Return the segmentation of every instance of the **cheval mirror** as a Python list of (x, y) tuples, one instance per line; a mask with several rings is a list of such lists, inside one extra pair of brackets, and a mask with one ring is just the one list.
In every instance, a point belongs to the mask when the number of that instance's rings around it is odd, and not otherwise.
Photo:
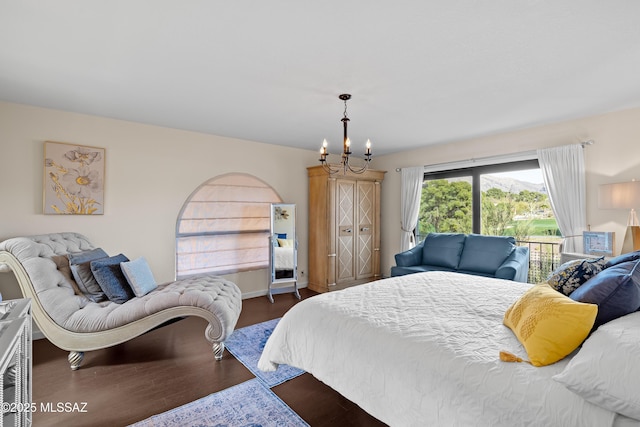
[(278, 203), (276, 204), (271, 204), (271, 220), (270, 247), (270, 277), (268, 293), (268, 297), (271, 302), (274, 302), (273, 295), (277, 294), (293, 292), (298, 299), (300, 299), (297, 284), (297, 245), (298, 247), (296, 232), (296, 204), (291, 204)]

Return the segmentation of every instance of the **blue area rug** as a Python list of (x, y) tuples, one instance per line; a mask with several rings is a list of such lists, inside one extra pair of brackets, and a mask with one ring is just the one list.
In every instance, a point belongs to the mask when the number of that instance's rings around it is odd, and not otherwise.
[(265, 385), (256, 378), (210, 395), (174, 409), (151, 417), (132, 425), (136, 427), (212, 426), (219, 427), (269, 427), (273, 426), (284, 427), (310, 426), (302, 419)]
[(226, 349), (260, 380), (269, 387), (273, 387), (298, 376), (304, 373), (304, 371), (287, 365), (280, 365), (276, 371), (272, 372), (264, 372), (258, 369), (257, 364), (267, 340), (280, 319), (279, 318), (235, 330), (225, 343)]

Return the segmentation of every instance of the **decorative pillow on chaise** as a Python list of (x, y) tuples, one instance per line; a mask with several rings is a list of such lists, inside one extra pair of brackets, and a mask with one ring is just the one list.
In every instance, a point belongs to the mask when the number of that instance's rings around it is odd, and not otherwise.
[(120, 263), (130, 261), (127, 257), (120, 253), (119, 255), (97, 260), (91, 262), (91, 269), (97, 281), (109, 300), (121, 304), (133, 298), (134, 294), (125, 277), (120, 267)]
[(552, 377), (589, 402), (614, 412), (622, 414), (633, 419), (640, 420), (640, 364), (637, 359), (640, 352), (640, 312), (635, 312), (612, 321), (598, 328), (585, 342), (582, 347), (561, 373)]
[(587, 337), (592, 328), (598, 309), (595, 304), (586, 304), (577, 302), (556, 291), (546, 284), (533, 285), (523, 296), (511, 305), (504, 315), (503, 323), (512, 330), (527, 352), (531, 364), (535, 366), (545, 366), (559, 361), (575, 350)]
[(122, 262), (121, 261), (120, 266), (125, 277), (136, 297), (141, 297), (157, 288), (157, 284), (150, 268), (144, 256), (132, 261)]
[(80, 290), (86, 297), (95, 302), (107, 301), (107, 297), (96, 280), (91, 270), (91, 261), (106, 258), (108, 257), (107, 253), (101, 248), (98, 248), (87, 251), (67, 254), (72, 274)]
[(56, 255), (51, 257), (51, 260), (55, 263), (58, 270), (64, 278), (66, 283), (73, 289), (76, 295), (84, 295), (73, 277), (68, 257), (65, 255)]
[(550, 274), (546, 282), (554, 289), (568, 296), (574, 291), (605, 268), (605, 264), (604, 257), (597, 258), (567, 261)]
[(617, 318), (633, 312), (640, 308), (640, 259), (620, 263), (606, 269), (588, 281), (571, 294), (571, 300), (598, 305), (598, 313), (594, 327), (598, 326)]

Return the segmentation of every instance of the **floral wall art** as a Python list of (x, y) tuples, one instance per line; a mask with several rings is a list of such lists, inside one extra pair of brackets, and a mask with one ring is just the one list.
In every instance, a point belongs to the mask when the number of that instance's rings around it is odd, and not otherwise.
[(44, 186), (43, 190), (44, 214), (60, 214), (99, 215), (104, 213), (104, 190), (105, 148), (94, 147), (47, 141), (44, 145)]
[(286, 209), (284, 209), (281, 207), (275, 207), (274, 214), (275, 220), (287, 220), (289, 216), (289, 214)]

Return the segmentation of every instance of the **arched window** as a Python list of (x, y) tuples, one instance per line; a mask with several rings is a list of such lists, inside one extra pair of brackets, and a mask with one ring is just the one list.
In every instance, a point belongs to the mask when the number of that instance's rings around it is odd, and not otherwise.
[(176, 227), (176, 278), (181, 278), (192, 275), (206, 273), (219, 275), (264, 268), (268, 268), (270, 221), (270, 204), (282, 201), (276, 191), (263, 181), (249, 174), (231, 173), (212, 178), (201, 185), (192, 193), (183, 206), (178, 217)]

